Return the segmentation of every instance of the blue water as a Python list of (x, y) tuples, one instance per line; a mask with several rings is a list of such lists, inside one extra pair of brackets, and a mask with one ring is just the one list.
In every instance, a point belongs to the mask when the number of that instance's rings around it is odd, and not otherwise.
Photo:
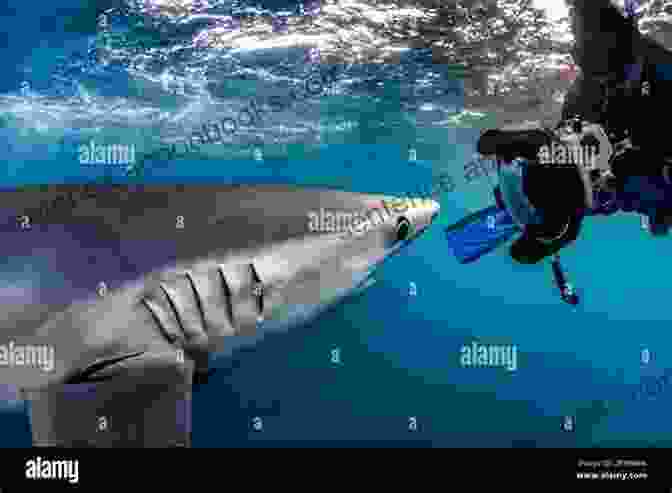
[[(427, 233), (377, 273), (378, 282), (363, 294), (335, 307), (315, 322), (286, 334), (270, 336), (254, 347), (237, 353), (194, 393), (193, 444), (197, 447), (249, 446), (306, 443), (335, 445), (355, 442), (450, 447), (507, 447), (670, 446), (672, 431), (667, 415), (671, 391), (638, 401), (631, 397), (644, 377), (662, 374), (672, 362), (668, 307), (669, 240), (649, 238), (634, 215), (587, 219), (581, 238), (563, 252), (563, 261), (584, 302), (577, 310), (562, 304), (553, 284), (549, 264), (525, 268), (512, 263), (504, 247), (473, 264), (459, 266), (450, 253), (442, 228), (493, 202), (487, 177), (467, 184), (462, 173), (485, 119), (449, 121), (451, 114), (465, 110), (464, 82), (431, 62), (431, 50), (408, 50), (399, 64), (344, 63), (339, 80), (351, 80), (342, 93), (302, 99), (277, 118), (300, 137), (273, 140), (271, 125), (233, 135), (229, 143), (205, 148), (203, 155), (168, 161), (152, 160), (143, 182), (287, 183), (402, 195), (431, 187), (440, 173), (449, 172), (457, 185), (454, 191), (441, 193), (442, 214)], [(91, 137), (127, 140), (149, 154), (165, 137), (147, 114), (159, 111), (204, 123), (236, 111), (215, 105), (191, 114), (200, 99), (171, 95), (118, 68), (87, 59), (86, 50), (96, 35), (95, 18), (107, 5), (60, 0), (37, 6), (15, 1), (0, 7), (5, 67), (0, 77), (0, 96), (2, 184), (82, 182), (105, 175), (110, 181), (129, 182), (121, 169), (82, 168), (62, 139), (85, 142)], [(502, 368), (468, 368), (460, 365), (460, 348), (473, 342), (517, 346), (517, 370), (511, 373)], [(31, 446), (25, 407), (17, 402), (0, 415), (0, 447)], [(276, 49), (245, 52), (245, 63), (257, 74), (277, 62)], [(343, 131), (315, 131), (315, 123), (351, 122)], [(69, 84), (56, 80), (57, 55), (65, 58)], [(457, 86), (462, 92), (443, 97), (432, 90)], [(261, 7), (277, 11), (297, 7), (276, 2)], [(403, 83), (417, 86), (409, 106)], [(409, 69), (396, 84), (389, 74), (399, 69)], [(573, 417), (574, 431), (562, 430), (565, 416)], [(33, 95), (20, 95), (21, 81), (28, 81)], [(263, 161), (251, 159), (256, 145), (264, 149)], [(342, 364), (331, 363), (332, 349), (339, 348)], [(206, 66), (207, 50), (190, 61)], [(652, 361), (643, 365), (640, 351), (649, 349)], [(252, 429), (255, 417), (263, 420), (263, 431)], [(409, 161), (409, 148), (416, 149), (417, 161)], [(422, 109), (429, 102), (439, 107)]]

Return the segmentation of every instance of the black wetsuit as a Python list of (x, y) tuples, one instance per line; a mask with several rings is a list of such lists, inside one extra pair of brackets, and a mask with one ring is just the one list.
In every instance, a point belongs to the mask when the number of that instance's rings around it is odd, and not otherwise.
[[(573, 52), (574, 59), (581, 68), (581, 74), (569, 91), (562, 112), (563, 121), (573, 117), (600, 124), (606, 129), (613, 143), (629, 138), (632, 146), (612, 161), (612, 170), (616, 177), (617, 209), (648, 215), (654, 233), (663, 233), (672, 214), (672, 183), (665, 178), (666, 157), (672, 157), (672, 142), (667, 125), (657, 117), (662, 111), (672, 111), (672, 53), (640, 34), (631, 20), (626, 18), (606, 0), (575, 0), (573, 11), (573, 29), (576, 42)], [(528, 226), (511, 247), (511, 257), (522, 263), (535, 263), (556, 252), (577, 238), (585, 213), (585, 191), (578, 171), (568, 167), (536, 165), (528, 167), (523, 186), (530, 201), (544, 216), (543, 226)], [(519, 156), (536, 162), (540, 146), (550, 144), (552, 137), (550, 131), (540, 130), (517, 132), (493, 130), (483, 133), (476, 149), (483, 154), (497, 154), (506, 160)]]
[(664, 168), (672, 163), (672, 141), (664, 118), (672, 107), (672, 53), (655, 42), (641, 35), (632, 21), (623, 17), (608, 1), (600, 0), (576, 1), (573, 27), (577, 43), (573, 54), (583, 73), (569, 92), (563, 110), (563, 119), (576, 115), (588, 120), (598, 122), (612, 134), (612, 142), (628, 138), (632, 147), (616, 155), (610, 166), (616, 178), (614, 184), (617, 194), (617, 207), (626, 212), (635, 212), (648, 216), (652, 234), (661, 235), (666, 234), (672, 213), (672, 175)]

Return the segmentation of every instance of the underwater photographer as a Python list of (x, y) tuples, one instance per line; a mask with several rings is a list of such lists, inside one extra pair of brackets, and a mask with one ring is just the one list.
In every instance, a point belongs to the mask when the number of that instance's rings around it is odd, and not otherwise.
[[(668, 233), (672, 219), (672, 141), (662, 133), (666, 128), (655, 118), (656, 110), (669, 107), (672, 97), (672, 53), (640, 34), (636, 24), (636, 12), (629, 17), (605, 0), (575, 1), (572, 10), (575, 43), (573, 55), (582, 72), (566, 97), (560, 123), (553, 129), (536, 126), (487, 130), (478, 138), (477, 149), (478, 153), (497, 158), (499, 184), (494, 190), (495, 205), (472, 215), (446, 230), (448, 241), (460, 263), (472, 262), (506, 242), (517, 233), (522, 233), (510, 246), (510, 256), (519, 263), (533, 264), (551, 256), (555, 280), (565, 302), (577, 305), (576, 292), (569, 290), (560, 266), (559, 251), (579, 238), (585, 217), (613, 214), (618, 211), (639, 213), (647, 218), (652, 236), (663, 236)], [(586, 148), (598, 149), (591, 160), (580, 159)], [(547, 149), (562, 150), (549, 154)]]

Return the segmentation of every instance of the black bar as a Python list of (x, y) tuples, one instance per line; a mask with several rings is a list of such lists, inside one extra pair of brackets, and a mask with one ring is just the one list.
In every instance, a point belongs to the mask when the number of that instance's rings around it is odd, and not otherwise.
[[(498, 482), (504, 492), (514, 485), (534, 484), (538, 486), (566, 484), (580, 485), (592, 491), (599, 485), (612, 489), (617, 484), (627, 485), (627, 491), (653, 491), (668, 491), (672, 481), (672, 474), (669, 467), (669, 451), (664, 449), (536, 449), (534, 440), (520, 440), (527, 448), (497, 449), (447, 449), (431, 451), (434, 460), (430, 461), (424, 452), (398, 453), (380, 450), (360, 458), (356, 449), (431, 448), (431, 441), (409, 439), (402, 441), (313, 441), (296, 442), (249, 440), (249, 448), (254, 448), (255, 452), (249, 453), (242, 449), (157, 449), (153, 450), (33, 449), (0, 449), (2, 468), (0, 491), (51, 491), (60, 487), (94, 492), (93, 487), (125, 487), (125, 491), (136, 491), (140, 482), (155, 487), (162, 485), (196, 487), (204, 482), (215, 484), (235, 481), (234, 475), (241, 480), (267, 477), (273, 481), (286, 477), (293, 481), (305, 478), (312, 482), (336, 474), (341, 481), (367, 479), (379, 482), (389, 480), (394, 483), (402, 478), (415, 479), (420, 475), (424, 484), (441, 484), (447, 489), (468, 482), (479, 485), (473, 491), (486, 491), (481, 482), (491, 479)], [(50, 460), (78, 460), (78, 482), (69, 483), (67, 474), (63, 479), (26, 479), (27, 461), (38, 459), (41, 465)], [(331, 451), (323, 450), (317, 454), (304, 454), (300, 451), (279, 454), (272, 449), (266, 456), (259, 448), (321, 448), (352, 449), (347, 454), (335, 449), (333, 458), (328, 456)]]

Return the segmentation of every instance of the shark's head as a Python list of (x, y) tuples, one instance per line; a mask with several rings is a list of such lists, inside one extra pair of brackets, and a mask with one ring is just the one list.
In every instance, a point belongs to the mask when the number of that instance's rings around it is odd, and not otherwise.
[[(73, 208), (62, 211), (68, 221), (34, 217), (31, 232), (22, 231), (19, 225), (10, 226), (7, 244), (26, 243), (11, 256), (30, 265), (28, 281), (39, 291), (31, 296), (34, 309), (13, 310), (9, 298), (4, 311), (17, 318), (14, 334), (5, 333), (7, 339), (55, 347), (57, 360), (50, 382), (69, 378), (98, 361), (113, 361), (120, 356), (170, 350), (168, 344), (210, 354), (228, 354), (237, 347), (249, 344), (269, 331), (287, 329), (312, 320), (324, 310), (371, 285), (373, 270), (419, 237), (437, 216), (440, 206), (432, 200), (282, 186), (158, 186), (93, 192), (91, 198), (72, 197), (64, 201)], [(38, 201), (27, 192), (17, 197), (3, 196), (13, 203)], [(49, 251), (49, 262), (43, 266), (31, 253)], [(48, 266), (56, 266), (64, 282), (47, 282), (54, 276)], [(82, 270), (82, 259), (96, 258)], [(20, 210), (32, 210), (28, 204)], [(20, 314), (35, 313), (31, 318)]]
[[(223, 277), (235, 277), (231, 265), (239, 266), (248, 287), (242, 288), (241, 303), (234, 303), (232, 318), (235, 332), (243, 337), (222, 339), (216, 348), (226, 354), (239, 343), (248, 344), (270, 331), (283, 330), (314, 320), (318, 315), (351, 295), (358, 294), (374, 284), (373, 273), (379, 265), (400, 252), (425, 232), (439, 212), (439, 203), (426, 198), (405, 198), (331, 190), (278, 187), (255, 187), (255, 193), (241, 192), (235, 206), (238, 210), (233, 216), (245, 217), (245, 236), (249, 239), (263, 237), (263, 241), (242, 249), (231, 257), (226, 252), (216, 253), (211, 259), (225, 271)], [(230, 207), (217, 223), (231, 225), (232, 216)], [(212, 264), (207, 263), (203, 270), (213, 270)], [(253, 295), (253, 284), (259, 288)]]
[(359, 293), (374, 283), (373, 273), (378, 266), (408, 246), (427, 229), (439, 212), (439, 204), (433, 200), (417, 198), (401, 198), (386, 196), (340, 192), (315, 192), (305, 203), (303, 218), (306, 228), (304, 234), (258, 255), (253, 262), (261, 280), (284, 279), (283, 296), (284, 302), (279, 305), (278, 315), (290, 325), (297, 323), (299, 319), (308, 318), (331, 306), (349, 295)]

